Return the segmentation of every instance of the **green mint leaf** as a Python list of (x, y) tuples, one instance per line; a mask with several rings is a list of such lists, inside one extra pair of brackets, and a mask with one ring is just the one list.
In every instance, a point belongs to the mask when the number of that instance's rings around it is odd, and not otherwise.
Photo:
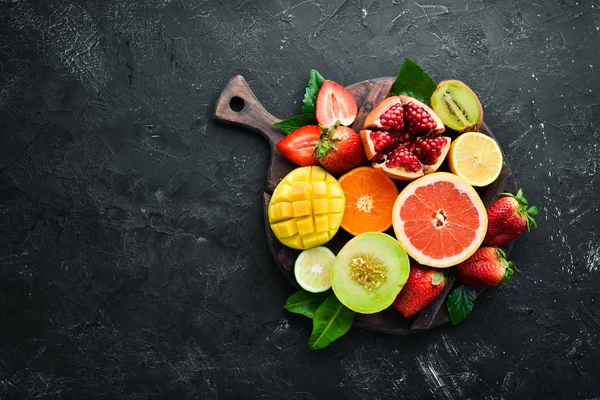
[(462, 285), (458, 287), (449, 295), (447, 303), (448, 312), (454, 326), (456, 325), (465, 319), (470, 313), (474, 307), (476, 296), (476, 291), (471, 287), (466, 285)]
[(317, 123), (315, 117), (312, 115), (299, 115), (285, 120), (273, 123), (272, 125), (277, 128), (288, 134), (301, 127), (308, 125), (316, 125)]
[(333, 292), (328, 297), (317, 309), (313, 318), (313, 329), (308, 344), (310, 350), (318, 350), (326, 347), (334, 341), (348, 332), (352, 324), (354, 317), (354, 312), (343, 305), (337, 298)]
[(300, 314), (312, 319), (316, 310), (327, 297), (329, 296), (330, 292), (317, 293), (313, 293), (303, 290), (301, 290), (289, 296), (283, 308), (290, 312)]
[(303, 100), (302, 109), (302, 114), (314, 115), (316, 106), (316, 99), (320, 88), (325, 80), (319, 73), (319, 72), (313, 69), (310, 73), (308, 82)]
[(390, 92), (390, 96), (407, 95), (415, 98), (430, 106), (430, 99), (437, 86), (437, 85), (432, 79), (419, 65), (409, 58), (405, 58), (395, 81)]

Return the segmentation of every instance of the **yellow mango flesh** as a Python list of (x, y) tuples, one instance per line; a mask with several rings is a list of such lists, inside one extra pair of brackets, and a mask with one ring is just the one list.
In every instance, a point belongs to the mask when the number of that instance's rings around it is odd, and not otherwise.
[(344, 193), (337, 180), (322, 168), (317, 166), (308, 166), (294, 169), (277, 186), (271, 198), (268, 208), (268, 218), (271, 229), (281, 243), (291, 248), (302, 250), (322, 245), (330, 240), (337, 232), (341, 224), (346, 201)]

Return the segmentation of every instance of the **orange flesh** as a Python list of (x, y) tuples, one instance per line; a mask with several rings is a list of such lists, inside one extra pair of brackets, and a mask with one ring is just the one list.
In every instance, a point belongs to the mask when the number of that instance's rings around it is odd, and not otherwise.
[[(465, 245), (469, 245), (476, 238), (476, 231), (480, 224), (478, 217), (478, 212), (469, 196), (459, 190), (450, 182), (440, 181), (416, 189), (414, 195), (407, 198), (405, 203), (400, 209), (400, 217), (405, 223), (404, 230), (412, 245), (425, 255), (434, 259), (442, 259), (458, 254), (465, 249)], [(430, 241), (438, 245), (429, 245)]]
[(392, 223), (392, 212), (395, 201), (398, 195), (398, 191), (394, 183), (380, 172), (370, 167), (362, 167), (351, 171), (340, 178), (339, 182), (346, 196), (346, 206), (341, 227), (354, 236), (365, 232), (382, 232), (389, 229)]

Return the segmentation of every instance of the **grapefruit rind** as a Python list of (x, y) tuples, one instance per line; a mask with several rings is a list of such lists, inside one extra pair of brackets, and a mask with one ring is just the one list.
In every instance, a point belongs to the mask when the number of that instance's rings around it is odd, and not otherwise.
[[(333, 291), (340, 302), (353, 311), (364, 314), (372, 314), (388, 308), (394, 301), (408, 279), (410, 269), (408, 256), (400, 244), (392, 237), (384, 233), (371, 232), (358, 235), (347, 242), (337, 255), (331, 270), (331, 282)], [(351, 262), (359, 256), (376, 257), (385, 270), (385, 280), (376, 288), (368, 290), (351, 278)]]
[[(465, 260), (473, 254), (479, 247), (483, 241), (487, 230), (487, 213), (484, 205), (476, 191), (462, 178), (454, 174), (443, 172), (435, 172), (410, 183), (402, 191), (395, 202), (393, 210), (393, 228), (397, 239), (407, 253), (419, 263), (425, 265), (436, 268), (447, 268), (455, 265)], [(418, 188), (433, 184), (438, 182), (449, 182), (455, 186), (455, 188), (468, 196), (477, 212), (477, 219), (480, 225), (475, 228), (475, 237), (469, 245), (465, 246), (461, 252), (448, 257), (444, 257), (440, 259), (429, 256), (422, 251), (411, 244), (410, 238), (406, 235), (404, 227), (405, 223), (400, 217), (400, 212), (402, 207), (409, 197), (413, 196)], [(433, 214), (431, 223), (435, 223)]]

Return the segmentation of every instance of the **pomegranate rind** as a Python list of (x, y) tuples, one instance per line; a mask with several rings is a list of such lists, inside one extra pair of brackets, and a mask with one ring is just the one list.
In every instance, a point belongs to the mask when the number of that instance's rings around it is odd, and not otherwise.
[(383, 126), (380, 119), (383, 114), (396, 104), (402, 104), (399, 96), (392, 96), (385, 99), (374, 108), (368, 115), (363, 126), (363, 129), (372, 129), (374, 128), (378, 130), (388, 130), (388, 128)]
[(422, 170), (415, 172), (410, 172), (403, 168), (397, 168), (399, 167), (392, 168), (385, 166), (385, 163), (381, 163), (373, 162), (372, 166), (376, 169), (381, 170), (382, 173), (388, 177), (396, 180), (409, 181), (414, 180), (420, 178), (424, 176), (424, 172)]
[(412, 97), (402, 95), (397, 97), (399, 97), (400, 101), (403, 106), (411, 102), (416, 104), (421, 107), (431, 115), (436, 124), (436, 128), (435, 128), (425, 134), (432, 136), (433, 135), (439, 135), (445, 131), (445, 126), (441, 119), (430, 107), (418, 100)]
[(364, 148), (367, 159), (370, 160), (374, 158), (377, 153), (375, 151), (375, 146), (370, 136), (372, 130), (361, 130), (359, 134)]
[[(394, 205), (392, 217), (395, 236), (402, 246), (411, 257), (421, 264), (436, 268), (447, 268), (456, 265), (470, 257), (480, 246), (486, 234), (488, 222), (487, 213), (484, 205), (474, 188), (463, 179), (453, 174), (444, 172), (437, 172), (425, 176), (408, 184), (399, 195)], [(471, 243), (466, 244), (462, 250), (456, 254), (441, 258), (434, 258), (428, 255), (421, 249), (415, 247), (406, 233), (405, 224), (401, 217), (401, 211), (408, 199), (415, 195), (416, 190), (440, 182), (447, 182), (453, 185), (455, 190), (468, 196), (477, 213), (478, 226), (474, 227), (475, 236)], [(436, 213), (440, 210), (432, 210), (431, 221), (423, 220), (424, 227), (428, 223), (436, 224)], [(438, 248), (443, 245), (435, 241), (433, 236), (426, 247)], [(460, 217), (456, 216), (452, 219), (460, 221)], [(455, 239), (465, 239), (461, 237)]]

